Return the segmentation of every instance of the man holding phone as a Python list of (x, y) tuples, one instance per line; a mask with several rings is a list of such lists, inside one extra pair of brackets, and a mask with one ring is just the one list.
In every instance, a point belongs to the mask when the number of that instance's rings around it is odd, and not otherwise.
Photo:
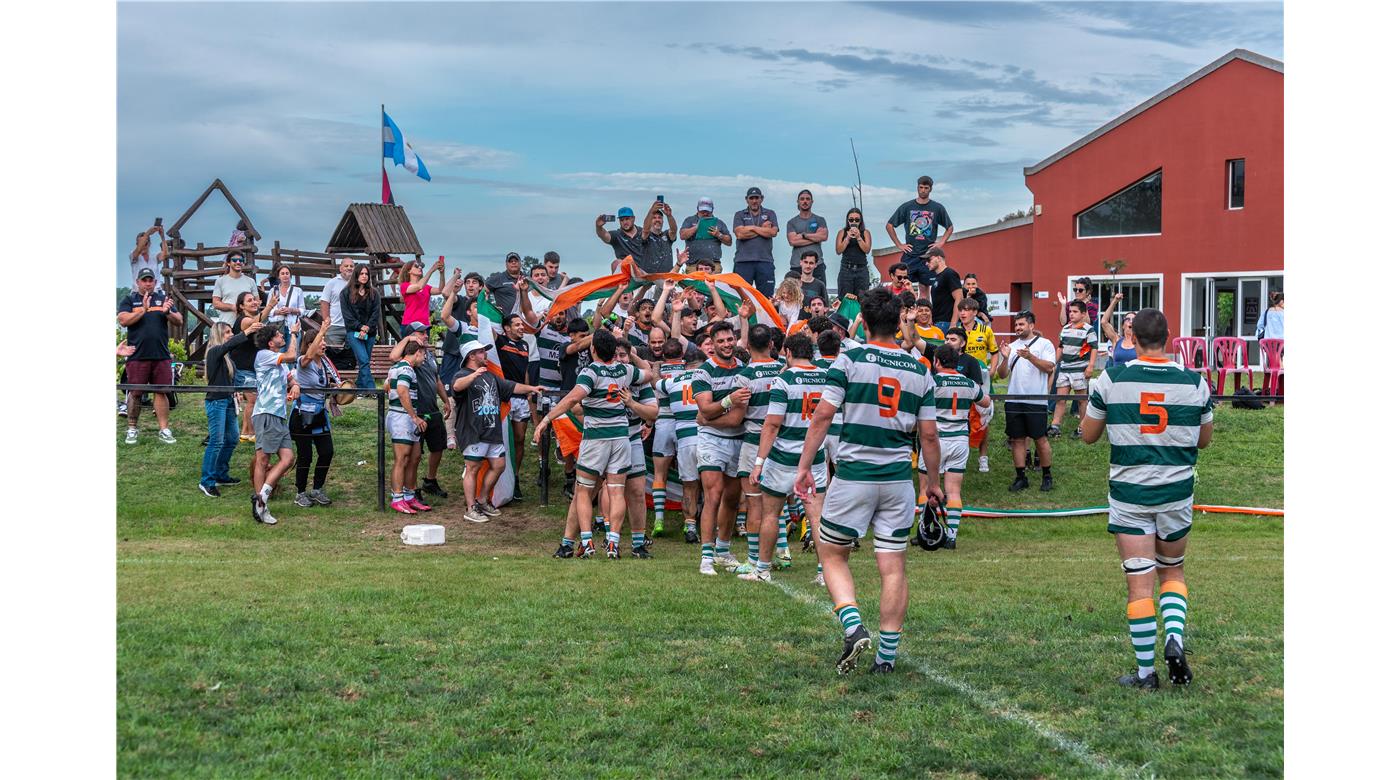
[[(646, 223), (647, 229), (643, 237), (641, 254), (633, 256), (635, 262), (645, 273), (664, 273), (672, 270), (674, 261), (672, 247), (677, 237), (677, 226), (670, 205), (665, 203), (662, 196), (658, 195), (647, 215)], [(663, 217), (669, 224), (663, 229)]]
[(691, 263), (696, 263), (702, 260), (710, 260), (718, 264), (722, 256), (722, 247), (732, 245), (733, 239), (728, 226), (720, 219), (714, 215), (714, 204), (712, 198), (704, 197), (697, 202), (696, 214), (688, 217), (682, 222), (679, 233), (679, 238), (686, 242), (686, 249)]
[(771, 298), (774, 291), (774, 259), (772, 251), (773, 238), (778, 234), (777, 215), (773, 210), (762, 207), (764, 195), (759, 187), (750, 187), (746, 194), (747, 208), (736, 213), (734, 219), (734, 234), (738, 240), (734, 260), (734, 270), (742, 278), (754, 286), (764, 295)]
[[(619, 225), (618, 229), (606, 230), (603, 225), (614, 220), (614, 215), (600, 214), (595, 223), (595, 233), (602, 242), (611, 246), (618, 261), (626, 257), (640, 258), (644, 250), (645, 237), (642, 231), (637, 227), (634, 212), (629, 206), (619, 208), (615, 217)], [(617, 269), (618, 263), (614, 262), (613, 271)]]

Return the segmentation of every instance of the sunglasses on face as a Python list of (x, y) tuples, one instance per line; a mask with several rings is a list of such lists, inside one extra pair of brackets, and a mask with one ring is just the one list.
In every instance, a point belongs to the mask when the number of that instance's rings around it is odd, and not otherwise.
[(1073, 291), (1077, 293), (1084, 292), (1086, 288), (1080, 287), (1075, 287), (1077, 288), (1073, 288)]
[(853, 220), (848, 220), (848, 224), (853, 225), (857, 225), (859, 224), (859, 220), (851, 219)]

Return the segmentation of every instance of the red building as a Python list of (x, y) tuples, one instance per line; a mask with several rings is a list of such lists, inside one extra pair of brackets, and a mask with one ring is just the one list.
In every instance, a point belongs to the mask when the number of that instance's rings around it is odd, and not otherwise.
[[(1011, 331), (1009, 313), (1030, 307), (1046, 332), (1058, 327), (1056, 292), (1070, 296), (1071, 280), (1086, 275), (1095, 281), (1094, 294), (1106, 308), (1114, 290), (1122, 290), (1126, 312), (1151, 305), (1166, 312), (1174, 335), (1241, 336), (1251, 341), (1251, 362), (1259, 362), (1253, 333), (1270, 291), (1282, 290), (1284, 233), (1283, 138), (1283, 63), (1245, 50), (1234, 50), (1023, 172), (1034, 203), (1032, 216), (972, 229), (957, 228), (946, 247), (950, 265), (961, 273), (975, 272), (983, 289), (1006, 307), (994, 321), (998, 332)], [(874, 252), (882, 275), (899, 256), (891, 247)], [(1114, 277), (1104, 264), (1123, 260), (1122, 270)]]

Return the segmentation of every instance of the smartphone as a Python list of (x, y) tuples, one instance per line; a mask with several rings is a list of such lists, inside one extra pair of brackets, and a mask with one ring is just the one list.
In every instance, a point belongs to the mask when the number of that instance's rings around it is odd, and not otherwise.
[(656, 201), (660, 203), (664, 203), (664, 195), (663, 195), (658, 194), (656, 198)]
[(158, 227), (162, 226), (163, 218), (158, 216), (154, 221), (154, 225)]
[(610, 214), (601, 215), (604, 223), (610, 223), (616, 221), (616, 215)]

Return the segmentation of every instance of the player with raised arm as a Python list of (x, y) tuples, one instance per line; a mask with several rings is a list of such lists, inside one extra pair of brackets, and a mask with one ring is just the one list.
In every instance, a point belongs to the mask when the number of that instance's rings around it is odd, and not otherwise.
[[(826, 370), (813, 365), (813, 343), (807, 335), (799, 333), (788, 338), (784, 344), (787, 366), (769, 385), (765, 421), (749, 481), (751, 485), (761, 490), (761, 514), (755, 516), (759, 526), (758, 562), (753, 572), (741, 574), (739, 578), (750, 581), (769, 581), (779, 534), (779, 518), (789, 497), (793, 493), (806, 430), (821, 400), (826, 381)], [(816, 491), (806, 502), (807, 511), (814, 517), (820, 517), (827, 484), (825, 453), (819, 448), (811, 467)]]
[[(867, 290), (860, 303), (869, 341), (842, 352), (828, 371), (822, 399), (807, 430), (794, 488), (807, 501), (817, 494), (813, 469), (834, 414), (840, 409), (844, 415), (836, 469), (822, 510), (817, 547), (835, 612), (844, 629), (843, 648), (836, 664), (839, 675), (849, 672), (872, 641), (860, 617), (848, 557), (856, 539), (873, 528), (875, 556), (881, 578), (880, 641), (872, 673), (892, 672), (908, 603), (905, 554), (913, 521), (914, 490), (909, 465), (916, 436), (929, 471), (937, 470), (940, 459), (934, 380), (923, 364), (893, 343), (900, 330), (901, 301), (884, 288)], [(942, 499), (936, 484), (930, 481), (926, 494)]]
[(991, 397), (985, 394), (979, 382), (960, 373), (957, 367), (961, 354), (956, 346), (946, 343), (934, 350), (934, 376), (937, 410), (936, 414), (941, 453), (938, 475), (942, 478), (947, 516), (948, 535), (943, 547), (950, 550), (956, 549), (956, 539), (963, 508), (961, 487), (970, 451), (971, 413), (975, 407), (986, 416), (992, 404)]
[[(1167, 319), (1160, 310), (1149, 308), (1138, 311), (1134, 323), (1138, 357), (1121, 366), (1111, 367), (1093, 381), (1082, 426), (1083, 441), (1094, 444), (1106, 430), (1110, 445), (1108, 531), (1115, 536), (1128, 588), (1127, 617), (1137, 668), (1118, 680), (1121, 685), (1154, 690), (1159, 685), (1155, 665), (1158, 606), (1164, 634), (1163, 655), (1171, 682), (1178, 685), (1190, 684), (1193, 675), (1185, 658), (1184, 637), (1187, 603), (1184, 562), (1194, 499), (1195, 467), (1199, 450), (1209, 445), (1213, 432), (1213, 404), (1208, 383), (1200, 376), (1170, 361), (1165, 352), (1169, 335)], [(1155, 570), (1160, 585), (1157, 604), (1152, 601)]]
[(714, 575), (716, 562), (730, 571), (740, 564), (729, 551), (741, 493), (741, 483), (737, 476), (744, 429), (743, 421), (750, 395), (749, 391), (738, 387), (738, 379), (744, 365), (735, 355), (736, 338), (734, 326), (721, 320), (711, 326), (712, 354), (701, 366), (691, 388), (701, 415), (697, 419), (699, 435), (698, 450), (699, 469), (703, 491), (701, 518), (702, 559), (699, 571), (704, 575)]

